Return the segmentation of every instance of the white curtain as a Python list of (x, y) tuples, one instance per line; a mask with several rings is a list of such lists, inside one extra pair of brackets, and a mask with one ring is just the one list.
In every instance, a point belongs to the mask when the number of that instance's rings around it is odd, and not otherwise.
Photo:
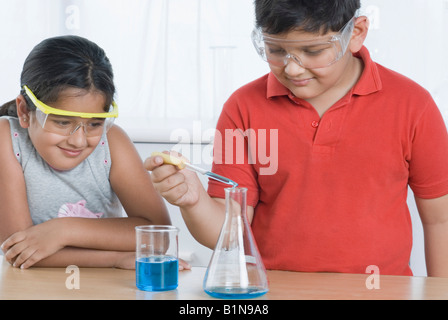
[[(74, 34), (86, 37), (103, 47), (111, 60), (114, 68), (117, 91), (116, 99), (120, 109), (120, 116), (117, 122), (126, 130), (134, 141), (151, 142), (209, 142), (212, 134), (203, 134), (213, 129), (224, 102), (233, 91), (242, 85), (267, 73), (269, 68), (256, 54), (251, 43), (250, 34), (254, 25), (253, 0), (11, 0), (0, 0), (0, 104), (13, 99), (19, 91), (19, 77), (24, 60), (34, 45), (47, 37), (64, 34)], [(444, 116), (448, 120), (448, 0), (362, 0), (363, 10), (372, 20), (371, 27), (366, 43), (374, 59), (388, 67), (406, 75), (423, 85), (433, 94)]]
[(423, 86), (431, 92), (439, 107), (447, 124), (448, 120), (448, 0), (361, 0), (363, 4), (363, 11), (370, 17), (371, 25), (366, 43), (374, 59), (385, 66), (401, 73), (409, 77)]
[(1, 83), (0, 102), (9, 101), (18, 94), (19, 78), (24, 59), (36, 44), (47, 37), (65, 34), (73, 34), (85, 37), (95, 42), (105, 50), (113, 65), (117, 90), (116, 100), (119, 106), (120, 115), (117, 121), (130, 135), (134, 141), (174, 142), (171, 134), (182, 129), (192, 138), (189, 142), (209, 141), (210, 137), (197, 133), (199, 123), (201, 132), (214, 128), (223, 103), (232, 91), (268, 71), (267, 66), (258, 59), (251, 45), (250, 34), (254, 24), (252, 0), (38, 0), (0, 0), (0, 37), (2, 45), (0, 52)]

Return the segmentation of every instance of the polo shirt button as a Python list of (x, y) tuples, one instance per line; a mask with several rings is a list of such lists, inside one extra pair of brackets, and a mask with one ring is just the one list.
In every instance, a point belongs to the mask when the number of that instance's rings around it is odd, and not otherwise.
[(312, 121), (311, 125), (313, 128), (317, 128), (319, 126), (319, 122), (317, 121)]

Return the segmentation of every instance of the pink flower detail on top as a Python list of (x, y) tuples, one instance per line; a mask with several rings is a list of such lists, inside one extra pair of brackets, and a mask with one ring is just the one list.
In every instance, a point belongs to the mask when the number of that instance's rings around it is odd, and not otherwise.
[(99, 218), (104, 214), (102, 213), (93, 213), (86, 208), (85, 209), (86, 200), (81, 200), (74, 204), (70, 203), (65, 204), (61, 206), (58, 212), (58, 217), (73, 217), (94, 218)]

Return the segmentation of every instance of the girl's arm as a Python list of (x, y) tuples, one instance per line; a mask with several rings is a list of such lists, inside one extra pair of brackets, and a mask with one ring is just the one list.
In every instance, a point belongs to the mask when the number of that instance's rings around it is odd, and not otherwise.
[[(1, 246), (1, 248), (7, 261), (11, 263), (16, 267), (27, 268), (46, 258), (51, 257), (45, 264), (47, 266), (56, 266), (62, 264), (76, 264), (73, 257), (66, 253), (53, 258), (53, 255), (58, 254), (63, 251), (65, 247), (73, 247), (106, 251), (112, 251), (131, 252), (135, 250), (135, 235), (134, 230), (135, 226), (148, 222), (140, 218), (112, 218), (100, 219), (78, 218), (55, 218), (12, 234)], [(99, 263), (101, 267), (105, 261), (96, 259), (89, 262), (92, 263)], [(51, 265), (53, 261), (57, 261), (57, 265)], [(97, 253), (93, 257), (100, 257)], [(90, 255), (93, 252), (86, 252)], [(107, 262), (112, 266), (111, 262)]]
[[(33, 266), (38, 267), (66, 267), (70, 265), (75, 265), (78, 267), (87, 267), (106, 268), (135, 269), (135, 251), (129, 252), (109, 251), (90, 249), (71, 247), (66, 247), (52, 255), (35, 263)], [(28, 268), (24, 263), (21, 268)]]
[[(164, 203), (154, 190), (148, 174), (143, 165), (132, 143), (118, 126), (110, 129), (109, 139), (112, 161), (110, 180), (113, 187), (130, 218), (91, 219), (81, 218), (63, 218), (53, 219), (33, 227), (26, 199), (25, 184), (20, 166), (15, 158), (7, 155), (13, 155), (8, 124), (8, 130), (0, 131), (2, 141), (9, 141), (9, 150), (6, 142), (0, 146), (0, 150), (5, 150), (9, 152), (0, 152), (1, 156), (0, 160), (7, 160), (6, 170), (0, 169), (1, 180), (0, 185), (1, 197), (7, 204), (4, 211), (0, 212), (2, 223), (0, 229), (1, 241), (8, 239), (1, 245), (6, 259), (17, 266), (29, 267), (37, 262), (50, 256), (67, 246), (112, 251), (135, 251), (135, 238), (134, 227), (143, 224), (169, 224), (170, 220)], [(70, 251), (59, 256), (59, 263), (67, 258), (67, 262), (73, 260), (70, 256)], [(11, 189), (4, 182), (13, 175), (15, 183)], [(103, 263), (102, 259), (98, 260), (94, 259), (91, 263)]]
[(26, 193), (26, 188), (22, 169), (14, 154), (13, 149), (9, 124), (8, 120), (0, 117), (0, 207), (0, 243), (3, 243), (9, 236), (15, 232), (26, 229), (32, 226), (32, 222), (29, 211)]
[(147, 219), (149, 223), (162, 225), (171, 224), (167, 209), (163, 200), (155, 190), (151, 181), (150, 175), (144, 167), (143, 163), (133, 143), (122, 129), (117, 126), (113, 126), (109, 131), (108, 135), (112, 164), (110, 175), (110, 181), (113, 189), (120, 200), (129, 218), (130, 217), (137, 217)]
[(73, 218), (54, 219), (46, 223), (57, 223), (65, 233), (62, 237), (64, 246), (70, 246), (104, 250), (135, 251), (135, 226), (151, 224), (166, 225), (171, 223), (165, 204), (154, 188), (149, 174), (146, 169), (132, 142), (120, 127), (114, 126), (109, 130), (108, 135), (112, 164), (110, 174), (111, 185), (123, 206), (128, 217), (124, 218), (93, 219)]

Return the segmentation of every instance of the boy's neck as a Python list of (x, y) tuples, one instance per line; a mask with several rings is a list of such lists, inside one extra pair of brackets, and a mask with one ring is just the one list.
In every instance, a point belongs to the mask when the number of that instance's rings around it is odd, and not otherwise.
[(346, 95), (355, 85), (359, 80), (364, 68), (363, 60), (352, 56), (351, 60), (346, 70), (345, 74), (346, 76), (341, 80), (339, 84), (318, 97), (307, 100), (315, 109), (321, 118), (332, 106)]

